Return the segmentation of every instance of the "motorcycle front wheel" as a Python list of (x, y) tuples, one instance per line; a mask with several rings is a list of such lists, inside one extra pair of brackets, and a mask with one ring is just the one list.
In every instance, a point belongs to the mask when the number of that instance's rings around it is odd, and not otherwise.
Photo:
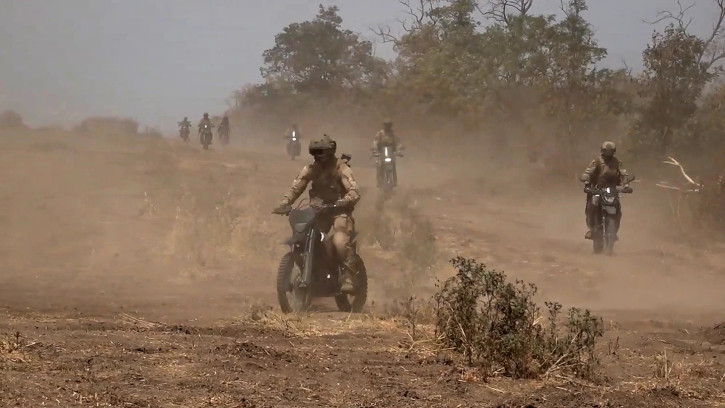
[(613, 248), (616, 241), (616, 220), (612, 217), (606, 217), (606, 235), (604, 240), (605, 246), (606, 254), (609, 255), (613, 254)]
[(368, 283), (366, 268), (363, 261), (359, 255), (355, 255), (356, 259), (356, 266), (357, 272), (354, 281), (355, 292), (352, 294), (347, 294), (345, 293), (335, 296), (335, 301), (338, 308), (341, 312), (347, 312), (360, 313), (365, 305), (367, 297)]
[(302, 288), (298, 285), (302, 282), (302, 273), (301, 262), (298, 262), (299, 257), (294, 252), (289, 252), (282, 257), (278, 270), (277, 277), (277, 292), (279, 305), (283, 313), (296, 313), (308, 311), (312, 298), (309, 288)]

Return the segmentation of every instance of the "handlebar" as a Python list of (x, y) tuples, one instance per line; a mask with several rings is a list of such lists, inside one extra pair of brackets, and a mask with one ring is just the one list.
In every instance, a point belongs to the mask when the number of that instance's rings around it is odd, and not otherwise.
[[(624, 193), (626, 194), (633, 193), (633, 189), (629, 186), (627, 185), (625, 186), (616, 186), (617, 191), (620, 193)], [(595, 195), (603, 193), (605, 191), (602, 189), (597, 189), (589, 187), (585, 187), (584, 190), (585, 193)]]

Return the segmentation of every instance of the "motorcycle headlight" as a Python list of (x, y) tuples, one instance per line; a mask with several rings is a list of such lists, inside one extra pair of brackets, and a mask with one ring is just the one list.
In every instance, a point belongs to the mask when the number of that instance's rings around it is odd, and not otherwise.
[(386, 162), (392, 162), (392, 158), (388, 157), (385, 157), (384, 160)]
[(293, 136), (292, 141), (296, 141), (297, 140), (295, 136), (294, 138)]

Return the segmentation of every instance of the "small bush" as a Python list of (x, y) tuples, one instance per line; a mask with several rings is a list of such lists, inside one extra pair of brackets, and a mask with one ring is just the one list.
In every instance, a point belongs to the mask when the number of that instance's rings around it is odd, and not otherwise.
[(597, 361), (594, 352), (596, 338), (603, 335), (603, 324), (600, 318), (593, 317), (588, 310), (571, 309), (565, 330), (560, 330), (556, 322), (562, 306), (557, 303), (547, 303), (548, 313), (548, 328), (542, 328), (540, 310), (533, 299), (537, 291), (536, 286), (518, 280), (514, 283), (508, 282), (503, 272), (488, 269), (474, 260), (459, 257), (450, 261), (457, 270), (456, 275), (446, 280), (434, 298), (436, 305), (436, 334), (447, 346), (464, 355), (469, 365), (477, 365), (488, 375), (498, 372), (517, 378), (531, 378), (560, 371), (568, 372), (583, 378), (592, 378)]
[(10, 110), (6, 110), (0, 114), (0, 128), (5, 129), (12, 129), (21, 128), (25, 127), (22, 116), (14, 111)]

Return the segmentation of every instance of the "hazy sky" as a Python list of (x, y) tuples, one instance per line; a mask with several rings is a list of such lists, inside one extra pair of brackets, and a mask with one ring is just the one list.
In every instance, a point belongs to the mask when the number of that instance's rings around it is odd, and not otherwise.
[[(289, 23), (313, 18), (319, 4), (339, 6), (346, 27), (358, 32), (368, 39), (378, 41), (369, 29), (382, 23), (394, 23), (404, 10), (396, 0), (0, 0), (0, 111), (10, 108), (18, 111), (31, 126), (52, 123), (67, 125), (91, 115), (111, 115), (135, 117), (142, 123), (173, 131), (177, 120), (186, 115), (196, 121), (205, 110), (213, 114), (223, 110), (232, 91), (247, 83), (260, 81), (261, 53), (274, 45), (274, 35)], [(623, 58), (634, 70), (641, 67), (641, 52), (650, 38), (653, 28), (641, 20), (653, 18), (659, 10), (676, 8), (676, 0), (588, 0), (590, 9), (585, 16), (595, 27), (600, 44), (609, 50), (608, 66), (621, 67)], [(690, 27), (696, 32), (708, 31), (713, 22), (713, 0), (691, 0), (698, 2), (691, 15), (696, 18)], [(557, 13), (560, 0), (534, 0), (536, 12)], [(386, 44), (376, 45), (377, 54), (388, 59), (393, 53)]]

